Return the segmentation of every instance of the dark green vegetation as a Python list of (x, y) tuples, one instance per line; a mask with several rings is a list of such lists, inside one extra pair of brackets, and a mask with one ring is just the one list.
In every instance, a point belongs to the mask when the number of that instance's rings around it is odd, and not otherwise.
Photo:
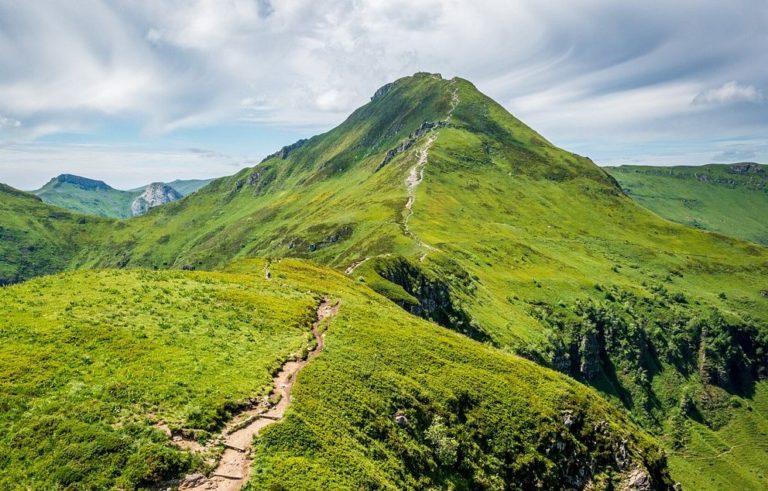
[[(465, 336), (435, 331), (473, 347), (470, 337), (499, 349), (481, 348), (495, 358), (502, 351), (517, 353), (589, 384), (660, 439), (675, 456), (672, 477), (686, 484), (727, 483), (734, 489), (760, 488), (766, 478), (752, 472), (752, 462), (768, 460), (766, 449), (735, 437), (751, 457), (742, 465), (713, 465), (701, 470), (688, 456), (707, 454), (700, 438), (719, 438), (730, 424), (765, 431), (760, 379), (765, 375), (768, 322), (768, 250), (761, 246), (666, 221), (627, 198), (615, 180), (586, 158), (558, 149), (463, 80), (420, 74), (387, 85), (336, 129), (285, 148), (258, 165), (214, 182), (185, 199), (155, 209), (141, 218), (95, 226), (99, 239), (76, 250), (66, 266), (208, 269), (224, 267), (233, 259), (258, 256), (306, 258), (349, 273), (363, 291), (366, 285), (395, 304)], [(506, 423), (480, 409), (461, 411), (462, 403), (441, 403), (459, 395), (465, 384), (431, 369), (429, 360), (449, 374), (466, 372), (483, 401), (505, 396), (497, 387), (536, 393), (525, 373), (501, 371), (493, 376), (472, 372), (486, 362), (465, 353), (467, 363), (430, 358), (444, 355), (439, 349), (430, 354), (416, 336), (388, 339), (385, 310), (377, 304), (367, 310), (367, 319), (338, 340), (344, 355), (335, 355), (332, 336), (327, 350), (299, 376), (308, 383), (297, 388), (296, 413), (305, 406), (309, 419), (272, 426), (257, 463), (267, 482), (284, 469), (272, 454), (347, 484), (359, 478), (385, 486), (420, 486), (426, 482), (472, 488), (485, 472), (509, 481), (514, 443), (483, 440), (495, 422), (542, 429), (537, 419)], [(483, 455), (446, 470), (419, 458), (421, 447), (394, 446), (400, 437), (381, 421), (365, 431), (358, 427), (397, 407), (384, 405), (394, 392), (407, 399), (426, 386), (413, 415), (423, 436), (445, 450), (461, 448), (456, 458), (481, 450)], [(324, 433), (305, 432), (300, 425), (322, 425), (330, 409), (318, 404), (314, 394), (335, 388), (315, 385), (310, 379), (325, 377), (325, 360), (369, 376), (353, 383), (355, 374), (344, 379), (352, 390), (370, 394), (356, 407), (344, 415), (359, 424)], [(356, 331), (373, 338), (398, 378), (407, 375), (419, 383), (387, 385), (370, 365), (377, 351), (352, 343)], [(327, 439), (352, 453), (355, 448), (382, 463), (384, 475), (366, 469), (366, 461), (344, 460), (323, 444)], [(532, 462), (545, 486), (561, 471)], [(423, 408), (448, 404), (453, 412), (436, 409), (422, 417)], [(303, 441), (315, 454), (297, 450), (296, 441)], [(346, 446), (351, 433), (358, 440), (360, 447)], [(318, 284), (315, 291), (342, 294)], [(761, 418), (746, 418), (750, 406)], [(272, 440), (292, 427), (295, 433)], [(356, 359), (357, 352), (366, 353), (365, 362)], [(372, 440), (388, 442), (381, 450)]]
[(639, 203), (661, 216), (676, 222), (762, 244), (768, 246), (768, 166), (751, 163), (716, 164), (694, 167), (679, 166), (673, 167), (623, 166), (606, 169), (621, 185), (629, 195)]
[[(297, 489), (416, 489), (454, 485), (462, 489), (499, 489), (505, 483), (522, 487), (595, 484), (597, 490), (624, 482), (633, 470), (644, 469), (659, 489), (670, 485), (664, 454), (654, 441), (591, 390), (560, 374), (471, 340), (413, 316), (342, 274), (292, 259), (271, 265), (272, 280), (265, 280), (262, 261), (240, 262), (224, 273), (117, 270), (68, 273), (34, 280), (0, 290), (0, 306), (6, 315), (0, 321), (0, 388), (4, 396), (0, 413), (0, 487), (97, 489), (141, 487), (203, 466), (200, 460), (173, 446), (153, 424), (162, 419), (175, 429), (194, 430), (202, 440), (236, 409), (265, 392), (277, 363), (307, 343), (316, 305), (324, 295), (341, 301), (340, 313), (329, 322), (326, 350), (300, 373), (286, 420), (266, 430), (257, 448), (254, 487)], [(397, 414), (406, 417), (403, 425), (395, 424)]]
[[(44, 202), (66, 209), (80, 213), (105, 217), (118, 218), (127, 218), (131, 216), (131, 203), (143, 192), (144, 188), (126, 191), (115, 189), (103, 182), (73, 175), (63, 174), (52, 179), (41, 188), (30, 193), (41, 198)], [(211, 181), (212, 180), (177, 180), (167, 184), (183, 196), (193, 193)]]

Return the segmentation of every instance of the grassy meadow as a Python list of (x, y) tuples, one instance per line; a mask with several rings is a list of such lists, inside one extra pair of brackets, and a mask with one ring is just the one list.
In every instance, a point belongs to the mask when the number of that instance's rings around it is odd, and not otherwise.
[(170, 445), (166, 434), (152, 426), (162, 420), (172, 428), (197, 429), (201, 438), (217, 429), (237, 408), (268, 391), (272, 373), (284, 359), (307, 344), (317, 298), (306, 291), (284, 290), (243, 275), (218, 273), (158, 272), (144, 270), (71, 272), (0, 289), (0, 391), (4, 394), (0, 416), (0, 488), (93, 489), (142, 487), (202, 466), (202, 461)]

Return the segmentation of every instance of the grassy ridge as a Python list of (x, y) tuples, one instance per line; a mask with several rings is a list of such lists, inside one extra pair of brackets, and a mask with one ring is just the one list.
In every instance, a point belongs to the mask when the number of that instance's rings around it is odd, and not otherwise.
[[(300, 373), (293, 394), (295, 399), (284, 421), (267, 429), (257, 441), (252, 489), (422, 489), (426, 488), (501, 489), (507, 486), (526, 488), (594, 484), (597, 490), (623, 481), (634, 466), (647, 467), (658, 490), (670, 484), (663, 470), (664, 458), (651, 438), (636, 430), (621, 413), (576, 382), (516, 356), (508, 355), (411, 316), (339, 274), (294, 260), (283, 260), (271, 266), (274, 280), (288, 287), (303, 289), (307, 284), (341, 302), (339, 313), (327, 323), (326, 350)], [(259, 268), (243, 261), (233, 267), (242, 272)], [(628, 461), (620, 464), (620, 459), (622, 441), (626, 441)], [(397, 414), (406, 418), (402, 426), (394, 422)]]
[[(300, 373), (286, 419), (266, 430), (256, 449), (253, 488), (413, 489), (454, 485), (461, 489), (497, 489), (503, 481), (526, 486), (591, 481), (600, 489), (626, 480), (631, 469), (643, 469), (660, 489), (669, 484), (664, 455), (654, 441), (593, 392), (562, 375), (472, 341), (417, 318), (338, 273), (292, 259), (271, 265), (272, 280), (265, 280), (262, 261), (237, 262), (228, 273), (127, 271), (112, 270), (69, 273), (38, 279), (0, 290), (0, 305), (7, 314), (0, 322), (0, 389), (4, 395), (0, 417), (0, 487), (97, 489), (142, 487), (202, 466), (200, 459), (177, 448), (152, 424), (165, 419), (173, 429), (192, 430), (202, 439), (242, 403), (264, 392), (278, 360), (304, 346), (319, 296), (341, 300), (341, 310), (328, 326), (326, 350)], [(397, 411), (408, 420), (403, 427), (393, 422)]]
[(132, 271), (112, 271), (66, 273), (0, 289), (0, 393), (4, 394), (0, 405), (0, 486), (4, 489), (30, 488), (41, 489), (66, 488), (79, 489), (136, 488), (203, 466), (200, 460), (169, 445), (168, 437), (151, 425), (162, 419), (173, 428), (197, 429), (202, 439), (240, 405), (268, 390), (270, 374), (282, 358), (306, 345), (316, 299), (307, 293), (259, 284), (251, 277), (230, 274)]
[(710, 165), (691, 167), (680, 166), (672, 167), (624, 166), (605, 169), (618, 180), (629, 195), (639, 203), (661, 216), (676, 222), (762, 244), (768, 246), (768, 166), (755, 164)]

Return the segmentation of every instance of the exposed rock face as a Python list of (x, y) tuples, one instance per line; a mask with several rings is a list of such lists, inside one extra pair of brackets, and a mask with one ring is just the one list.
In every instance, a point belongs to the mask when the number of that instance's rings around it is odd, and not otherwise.
[(571, 410), (565, 410), (560, 412), (563, 418), (563, 423), (566, 428), (570, 429), (576, 422), (575, 415), (574, 417), (574, 412)]
[(305, 139), (301, 139), (291, 144), (283, 147), (275, 153), (269, 155), (262, 160), (262, 162), (269, 160), (273, 158), (286, 159), (291, 152), (299, 148), (305, 144), (309, 140)]
[[(489, 341), (490, 337), (471, 318), (460, 306), (456, 305), (452, 297), (448, 283), (442, 280), (438, 276), (421, 269), (419, 265), (411, 262), (401, 257), (389, 257), (376, 260), (374, 270), (383, 278), (403, 288), (417, 303), (412, 303), (402, 299), (392, 299), (399, 305), (413, 314), (430, 320), (480, 341)], [(455, 270), (453, 274), (457, 282), (466, 282), (465, 288), (470, 288), (471, 281), (466, 273)], [(466, 278), (459, 278), (463, 273)]]
[(394, 83), (388, 83), (376, 90), (375, 94), (371, 97), (371, 101), (382, 97), (388, 93), (394, 85)]
[(374, 171), (378, 171), (398, 155), (413, 146), (420, 137), (434, 129), (448, 127), (449, 124), (445, 121), (434, 122), (430, 121), (427, 121), (423, 123), (396, 147), (389, 150), (388, 151), (383, 159), (378, 165)]
[(623, 483), (618, 487), (623, 491), (651, 491), (653, 488), (650, 477), (646, 471), (642, 469), (636, 469), (631, 472)]
[(582, 376), (587, 380), (594, 380), (600, 372), (600, 344), (597, 336), (595, 332), (591, 330), (583, 335), (580, 345), (580, 364), (579, 369)]
[(761, 166), (755, 163), (749, 162), (743, 162), (739, 163), (735, 163), (730, 165), (729, 172), (736, 174), (763, 174), (764, 170)]
[(163, 183), (151, 183), (146, 188), (142, 194), (135, 199), (131, 205), (131, 212), (133, 216), (145, 214), (148, 210), (154, 207), (178, 200), (183, 196), (174, 189)]

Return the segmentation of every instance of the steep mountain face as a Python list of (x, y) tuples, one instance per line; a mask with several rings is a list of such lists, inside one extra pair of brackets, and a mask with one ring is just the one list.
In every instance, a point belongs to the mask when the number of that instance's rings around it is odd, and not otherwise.
[(702, 229), (717, 232), (768, 246), (768, 166), (754, 163), (736, 163), (732, 164), (713, 164), (695, 167), (691, 166), (658, 167), (644, 166), (623, 166), (606, 169), (621, 185), (629, 196), (652, 211), (667, 219)]
[(131, 214), (134, 216), (143, 215), (152, 208), (172, 202), (181, 199), (182, 195), (168, 185), (163, 183), (151, 183), (145, 189), (131, 204)]
[[(675, 453), (673, 478), (694, 483), (698, 459), (720, 458), (715, 446), (687, 461), (697, 443), (742, 416), (737, 407), (748, 407), (761, 392), (768, 362), (768, 249), (663, 220), (629, 199), (612, 177), (586, 158), (558, 149), (464, 80), (419, 73), (387, 85), (336, 129), (283, 148), (255, 167), (215, 181), (193, 195), (117, 225), (101, 236), (103, 242), (77, 257), (80, 266), (142, 266), (156, 268), (208, 269), (248, 256), (301, 257), (333, 267), (392, 300), (402, 308), (501, 350), (516, 352), (591, 385), (655, 434)], [(768, 483), (737, 463), (728, 470), (719, 467), (705, 468), (714, 482), (730, 482), (735, 489)], [(768, 462), (768, 450), (752, 447), (749, 462)], [(760, 432), (768, 426), (752, 422)]]
[[(63, 174), (52, 179), (41, 188), (30, 193), (39, 197), (45, 202), (56, 206), (84, 214), (115, 218), (128, 218), (134, 215), (131, 207), (135, 200), (147, 190), (147, 186), (134, 190), (125, 191), (112, 188), (104, 182), (67, 174)], [(167, 185), (180, 195), (185, 196), (194, 192), (209, 183), (209, 180), (175, 180)], [(143, 200), (136, 206), (140, 208), (148, 203)]]

